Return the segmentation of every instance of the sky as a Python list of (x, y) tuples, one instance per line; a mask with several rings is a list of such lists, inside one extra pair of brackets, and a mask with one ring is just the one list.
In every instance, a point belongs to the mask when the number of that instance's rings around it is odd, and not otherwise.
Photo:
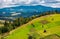
[(60, 0), (0, 0), (0, 8), (10, 7), (19, 6), (25, 5), (30, 6), (41, 5), (51, 7), (56, 8), (60, 8)]

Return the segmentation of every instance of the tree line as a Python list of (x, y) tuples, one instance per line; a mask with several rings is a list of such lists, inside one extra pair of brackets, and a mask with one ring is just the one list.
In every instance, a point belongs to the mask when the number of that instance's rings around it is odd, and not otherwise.
[(59, 12), (57, 12), (56, 10), (51, 12), (50, 11), (43, 13), (42, 13), (38, 15), (34, 15), (30, 17), (25, 17), (27, 18), (24, 17), (16, 18), (13, 22), (9, 21), (9, 24), (6, 20), (4, 23), (4, 26), (2, 27), (0, 27), (0, 34), (2, 34), (8, 32), (9, 32), (14, 29), (22, 25), (27, 23), (33, 19), (43, 16), (53, 14), (59, 14)]

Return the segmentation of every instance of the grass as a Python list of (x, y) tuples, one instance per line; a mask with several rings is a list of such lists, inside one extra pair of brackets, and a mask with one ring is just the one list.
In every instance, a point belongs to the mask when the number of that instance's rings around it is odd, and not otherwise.
[[(54, 15), (49, 15), (40, 17), (33, 20), (28, 23), (23, 25), (20, 27), (19, 27), (16, 29), (10, 32), (10, 34), (6, 37), (4, 38), (7, 39), (28, 39), (29, 34), (32, 34), (31, 30), (32, 29), (33, 30), (34, 33), (33, 34), (37, 39), (41, 38), (39, 37), (44, 37), (51, 34), (56, 34), (60, 36), (60, 14), (52, 14)], [(50, 22), (46, 24), (42, 24), (41, 21), (42, 20), (46, 20)], [(42, 32), (45, 30), (43, 29), (46, 29), (46, 33)], [(35, 27), (34, 27), (30, 24), (33, 23)], [(32, 28), (34, 28), (36, 30), (34, 31), (33, 29)], [(42, 25), (44, 26), (42, 29)], [(52, 19), (53, 19), (53, 20), (52, 21)]]
[(43, 38), (44, 39), (60, 39), (60, 35), (59, 37), (57, 34), (51, 34), (53, 35), (49, 35)]

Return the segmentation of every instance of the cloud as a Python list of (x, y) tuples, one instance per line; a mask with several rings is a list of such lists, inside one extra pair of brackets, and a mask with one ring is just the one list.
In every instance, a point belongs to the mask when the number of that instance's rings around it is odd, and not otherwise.
[(60, 8), (60, 0), (0, 0), (0, 8), (9, 7), (11, 7), (23, 5), (31, 5), (29, 6), (34, 5), (41, 5), (51, 7), (56, 8)]
[(40, 3), (40, 5), (51, 7), (56, 8), (60, 8), (60, 0), (45, 0), (44, 3)]

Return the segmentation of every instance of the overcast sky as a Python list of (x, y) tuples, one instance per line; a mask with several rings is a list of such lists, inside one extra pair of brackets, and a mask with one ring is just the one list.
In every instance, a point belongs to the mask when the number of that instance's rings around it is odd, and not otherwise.
[(0, 0), (0, 8), (9, 7), (14, 6), (27, 5), (31, 6), (31, 5), (35, 6), (36, 5), (41, 5), (51, 7), (56, 8), (60, 8), (60, 0)]

